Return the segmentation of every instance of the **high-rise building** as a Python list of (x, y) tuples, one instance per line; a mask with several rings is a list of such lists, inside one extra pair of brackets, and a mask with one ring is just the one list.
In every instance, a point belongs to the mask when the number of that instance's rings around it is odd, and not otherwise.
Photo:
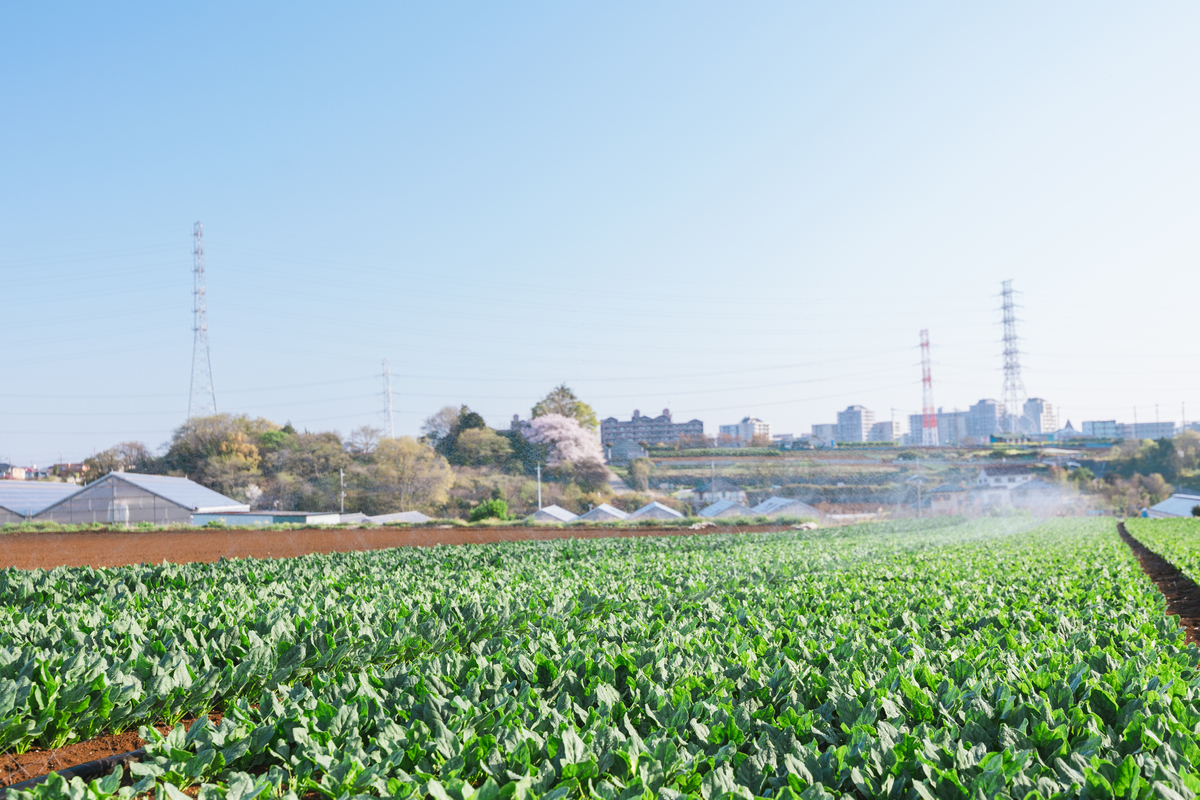
[(1023, 405), (1024, 432), (1035, 434), (1052, 433), (1058, 431), (1057, 418), (1052, 405), (1041, 398), (1029, 398)]
[(868, 441), (877, 442), (897, 442), (901, 439), (900, 424), (891, 420), (887, 420), (874, 423), (870, 430), (868, 437)]
[(874, 412), (860, 405), (853, 405), (837, 414), (838, 420), (838, 441), (849, 442), (862, 442), (867, 441), (872, 427), (875, 421)]
[(967, 429), (970, 437), (979, 441), (985, 441), (992, 435), (1003, 431), (1005, 409), (1003, 404), (991, 399), (982, 399), (977, 403), (971, 406), (968, 412)]
[[(969, 411), (947, 411), (939, 408), (936, 414), (936, 418), (940, 445), (953, 447), (966, 444), (969, 436), (968, 427)], [(910, 441), (914, 443), (921, 441), (923, 419), (923, 414), (913, 414), (909, 416), (910, 434)]]

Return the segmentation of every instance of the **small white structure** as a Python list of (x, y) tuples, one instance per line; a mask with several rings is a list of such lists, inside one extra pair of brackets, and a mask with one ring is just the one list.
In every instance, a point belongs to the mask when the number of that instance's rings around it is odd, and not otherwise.
[(787, 517), (810, 518), (819, 519), (823, 513), (811, 505), (795, 499), (773, 496), (763, 501), (751, 509), (754, 515), (764, 515), (770, 517)]
[(999, 464), (1001, 465), (989, 465), (982, 467), (976, 481), (978, 486), (1013, 488), (1017, 485), (1033, 480), (1035, 474), (1028, 466)]
[(16, 523), (28, 520), (46, 508), (80, 491), (80, 487), (74, 484), (65, 483), (38, 482), (22, 480), (0, 480), (0, 523)]
[(552, 524), (567, 523), (576, 519), (577, 515), (556, 505), (550, 505), (536, 511), (532, 516), (532, 521), (536, 524)]
[(212, 522), (218, 522), (225, 526), (233, 528), (254, 527), (276, 524), (327, 525), (337, 524), (341, 521), (341, 515), (337, 513), (318, 512), (282, 511), (267, 510), (269, 511), (195, 513), (191, 516), (192, 526), (203, 527)]
[(368, 520), (379, 525), (388, 525), (402, 523), (417, 524), (430, 521), (432, 518), (418, 511), (407, 511), (387, 514), (370, 516)]
[(698, 512), (698, 516), (708, 518), (739, 517), (748, 517), (753, 516), (753, 511), (748, 507), (739, 503), (729, 500), (718, 500), (718, 501), (706, 507)]
[(1200, 495), (1195, 494), (1177, 493), (1169, 498), (1149, 508), (1148, 513), (1149, 518), (1170, 518), (1193, 517), (1193, 508), (1200, 506)]
[(576, 518), (575, 522), (599, 522), (620, 521), (628, 518), (629, 514), (606, 503), (602, 503)]
[(631, 513), (628, 518), (629, 520), (642, 519), (657, 519), (662, 520), (683, 518), (683, 514), (657, 501), (653, 501)]

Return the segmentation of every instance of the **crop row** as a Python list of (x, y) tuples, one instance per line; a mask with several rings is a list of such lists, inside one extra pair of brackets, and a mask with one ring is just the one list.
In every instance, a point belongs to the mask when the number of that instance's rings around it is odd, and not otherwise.
[(1109, 522), (1073, 520), (1027, 530), (1007, 521), (866, 526), (832, 532), (545, 542), (312, 556), (293, 560), (0, 574), (0, 725), (9, 724), (8, 747), (46, 744), (221, 706), (226, 715), (218, 726), (204, 721), (162, 737), (146, 727), (150, 758), (127, 775), (73, 787), (57, 779), (21, 796), (127, 796), (157, 787), (162, 798), (199, 785), (201, 798), (266, 796), (525, 797), (923, 797), (1190, 797), (1199, 789), (1200, 661)]

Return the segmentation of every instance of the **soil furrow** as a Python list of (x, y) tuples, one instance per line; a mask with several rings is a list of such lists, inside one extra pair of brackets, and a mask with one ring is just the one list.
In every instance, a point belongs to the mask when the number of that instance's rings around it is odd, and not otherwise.
[(1148, 548), (1130, 534), (1123, 523), (1118, 523), (1118, 529), (1121, 537), (1131, 549), (1143, 569), (1166, 599), (1168, 614), (1178, 616), (1185, 630), (1188, 643), (1200, 644), (1200, 586), (1171, 563)]

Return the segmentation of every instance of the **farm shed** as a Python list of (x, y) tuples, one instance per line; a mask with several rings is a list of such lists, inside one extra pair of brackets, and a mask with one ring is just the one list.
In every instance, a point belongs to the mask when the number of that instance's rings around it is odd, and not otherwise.
[(737, 484), (723, 477), (718, 477), (712, 481), (705, 483), (694, 491), (702, 502), (713, 503), (720, 500), (729, 500), (743, 504), (747, 503), (747, 493)]
[(0, 523), (15, 523), (28, 520), (47, 507), (79, 491), (80, 487), (76, 484), (27, 481), (23, 480), (0, 480)]
[(63, 523), (103, 523), (124, 524), (144, 522), (158, 523), (191, 523), (193, 513), (249, 512), (249, 507), (185, 478), (131, 473), (110, 473), (34, 515), (33, 519)]
[(1200, 494), (1176, 493), (1169, 498), (1149, 508), (1148, 513), (1149, 518), (1162, 518), (1189, 517), (1193, 516), (1193, 508), (1200, 505)]
[(629, 514), (606, 503), (602, 503), (576, 518), (576, 522), (599, 522), (620, 521), (628, 518)]
[(563, 523), (570, 522), (576, 519), (577, 515), (556, 505), (551, 505), (540, 509), (531, 516), (534, 523), (546, 524)]
[(734, 517), (749, 517), (755, 514), (749, 507), (730, 500), (718, 500), (718, 501), (706, 507), (698, 512), (698, 516), (709, 518)]
[(751, 509), (754, 515), (764, 515), (770, 517), (802, 517), (816, 519), (822, 517), (822, 512), (808, 504), (796, 499), (773, 496), (762, 501)]
[(372, 522), (381, 525), (386, 525), (400, 523), (422, 523), (430, 521), (432, 518), (418, 511), (405, 511), (367, 517)]
[(218, 521), (230, 527), (249, 527), (280, 524), (330, 525), (341, 522), (340, 514), (324, 512), (272, 511), (261, 511), (231, 512), (216, 512), (194, 513), (191, 518), (191, 525), (202, 526), (214, 521)]
[(682, 518), (683, 514), (661, 503), (654, 501), (638, 509), (630, 514), (628, 519), (632, 520), (637, 519), (657, 519), (661, 520)]

